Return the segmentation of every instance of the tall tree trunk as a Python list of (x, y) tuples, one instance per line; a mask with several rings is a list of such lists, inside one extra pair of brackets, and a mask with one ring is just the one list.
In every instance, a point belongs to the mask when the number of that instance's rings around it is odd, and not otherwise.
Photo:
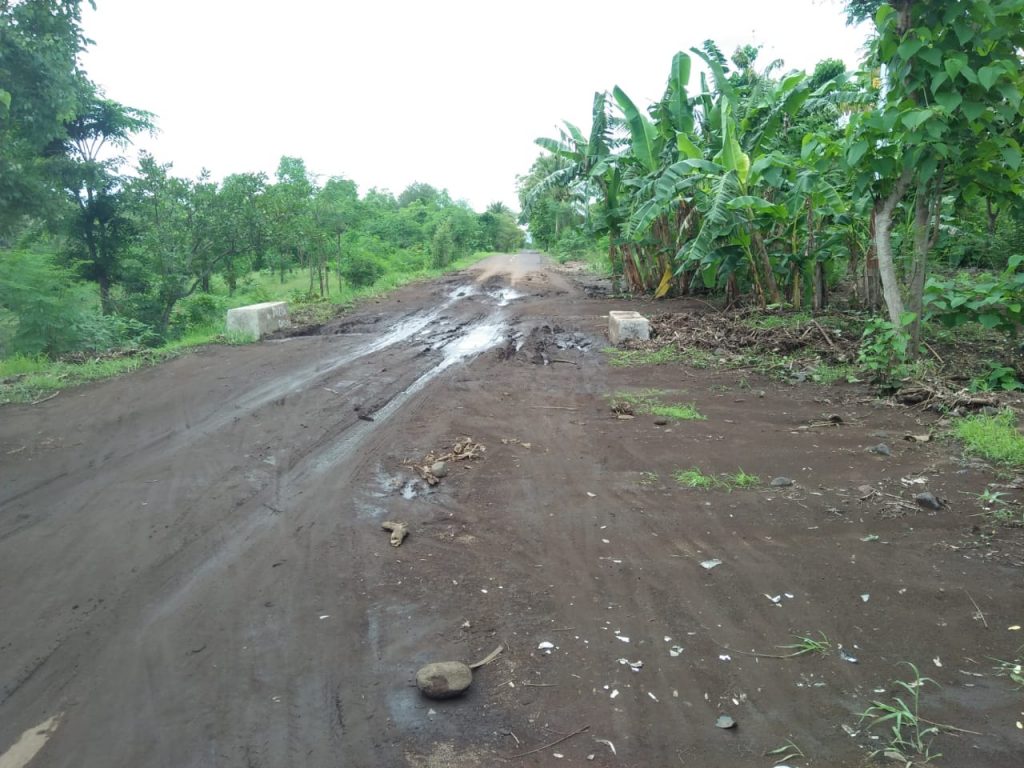
[(97, 276), (101, 306), (101, 310), (104, 315), (109, 315), (113, 313), (113, 307), (110, 293), (111, 291), (111, 282), (109, 276), (105, 270), (100, 270)]
[(893, 217), (896, 208), (904, 197), (912, 179), (912, 170), (906, 168), (887, 198), (875, 200), (875, 227), (874, 240), (883, 295), (890, 321), (897, 330), (901, 323), (904, 307), (893, 259), (891, 234)]
[(996, 225), (1000, 210), (993, 207), (991, 198), (987, 198), (986, 201), (987, 228), (987, 232), (990, 237), (995, 234)]
[(864, 255), (864, 271), (862, 287), (862, 301), (864, 309), (875, 310), (881, 308), (881, 281), (876, 249), (875, 238), (876, 225), (875, 221), (876, 211), (872, 210), (869, 222), (869, 237), (867, 249)]
[(921, 183), (918, 187), (914, 203), (913, 252), (909, 281), (908, 310), (915, 314), (911, 329), (912, 347), (911, 354), (914, 355), (920, 346), (922, 326), (923, 293), (927, 272), (927, 263), (932, 241), (930, 226), (933, 204), (932, 195), (941, 196), (941, 187), (930, 193), (927, 183)]

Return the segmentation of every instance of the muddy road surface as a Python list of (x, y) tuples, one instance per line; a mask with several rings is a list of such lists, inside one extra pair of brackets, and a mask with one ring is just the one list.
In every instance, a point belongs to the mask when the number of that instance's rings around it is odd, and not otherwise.
[[(1020, 659), (1024, 637), (1021, 530), (989, 525), (975, 499), (1000, 478), (941, 440), (915, 444), (903, 437), (935, 431), (937, 415), (889, 407), (858, 388), (779, 384), (746, 372), (671, 366), (611, 367), (603, 350), (608, 310), (654, 308), (608, 298), (599, 282), (528, 253), (492, 258), (470, 271), (403, 289), (314, 331), (239, 347), (212, 347), (123, 378), (66, 392), (47, 403), (0, 408), (0, 767), (7, 768), (144, 766), (195, 767), (592, 765), (599, 766), (860, 766), (892, 740), (858, 716), (875, 701), (890, 702), (913, 665), (936, 682), (922, 687), (921, 717), (948, 725), (930, 744), (938, 765), (1008, 767), (1024, 764), (1024, 697), (995, 660)], [(415, 689), (415, 670), (429, 661), (480, 659), (500, 644), (504, 650), (457, 700), (428, 701)], [(449, 462), (447, 475), (432, 487), (410, 465), (449, 448), (463, 436), (487, 449), (478, 458)], [(410, 535), (393, 549), (382, 521), (407, 521)], [(690, 469), (714, 480), (710, 488), (685, 488), (675, 476)], [(925, 510), (911, 500), (924, 489), (944, 501), (940, 510)], [(816, 639), (816, 650), (786, 658), (800, 642), (795, 635)], [(720, 714), (732, 717), (735, 728), (715, 727)], [(888, 456), (866, 450), (880, 442), (892, 448)], [(676, 419), (690, 405), (699, 419)]]

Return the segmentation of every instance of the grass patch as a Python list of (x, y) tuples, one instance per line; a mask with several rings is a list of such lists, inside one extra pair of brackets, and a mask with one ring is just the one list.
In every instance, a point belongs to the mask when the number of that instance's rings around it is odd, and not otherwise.
[(706, 420), (705, 416), (699, 413), (694, 405), (654, 405), (650, 407), (650, 413), (657, 416), (681, 421)]
[(816, 366), (811, 375), (811, 379), (817, 383), (825, 385), (832, 385), (840, 381), (846, 383), (855, 383), (859, 381), (854, 368), (848, 365), (831, 365), (822, 363)]
[(613, 411), (626, 410), (620, 407), (626, 404), (631, 410), (641, 414), (649, 414), (679, 421), (705, 420), (707, 418), (698, 412), (694, 404), (673, 404), (662, 402), (667, 393), (661, 390), (648, 389), (637, 392), (631, 392), (623, 391), (614, 393), (611, 398)]
[(761, 480), (759, 476), (747, 473), (740, 468), (736, 473), (724, 476), (725, 482), (733, 488), (745, 489), (757, 486), (761, 484)]
[(725, 473), (718, 475), (706, 474), (696, 467), (677, 471), (672, 475), (678, 485), (688, 488), (707, 490), (716, 489), (731, 491), (738, 489), (748, 489), (760, 485), (761, 481), (758, 476), (747, 473), (741, 469), (733, 473)]
[(631, 367), (676, 364), (688, 361), (688, 355), (672, 347), (667, 346), (656, 350), (643, 350), (621, 349), (613, 347), (608, 347), (603, 350), (608, 357), (609, 364), (616, 367)]
[(799, 312), (790, 313), (768, 314), (751, 317), (742, 321), (743, 325), (756, 329), (769, 330), (781, 328), (797, 327), (802, 325), (811, 321), (811, 316), (805, 313)]
[(1017, 467), (1024, 466), (1024, 437), (1016, 426), (1014, 414), (1008, 409), (994, 416), (978, 415), (965, 417), (956, 424), (953, 430), (954, 435), (963, 442), (967, 452), (1001, 464)]
[(701, 489), (710, 489), (718, 486), (721, 481), (717, 478), (713, 476), (704, 474), (699, 468), (692, 468), (687, 470), (679, 470), (674, 473), (674, 479), (679, 485), (690, 488)]

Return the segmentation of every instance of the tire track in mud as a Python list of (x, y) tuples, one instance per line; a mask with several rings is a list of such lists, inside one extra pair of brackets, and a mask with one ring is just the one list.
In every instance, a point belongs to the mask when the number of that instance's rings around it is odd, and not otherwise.
[[(188, 533), (179, 546), (149, 565), (144, 574), (113, 595), (108, 594), (104, 609), (59, 635), (45, 661), (34, 665), (29, 675), (17, 675), (0, 705), (24, 709), (33, 700), (45, 699), (47, 691), (67, 690), (81, 670), (89, 667), (90, 648), (101, 646), (132, 625), (140, 628), (140, 642), (151, 629), (173, 616), (202, 584), (217, 580), (220, 572), (243, 558), (262, 539), (273, 533), (283, 515), (295, 513), (295, 522), (312, 519), (292, 506), (302, 487), (328, 471), (347, 464), (332, 480), (336, 485), (342, 477), (350, 477), (361, 467), (361, 461), (350, 461), (357, 450), (386, 421), (442, 373), (502, 340), (502, 326), (483, 313), (454, 328), (444, 325), (431, 328), (457, 300), (470, 294), (460, 286), (439, 306), (426, 312), (412, 312), (379, 338), (341, 355), (326, 366), (318, 363), (248, 394), (241, 399), (254, 412), (279, 398), (313, 388), (346, 365), (358, 362), (366, 367), (375, 354), (394, 348), (401, 355), (423, 344), (404, 365), (412, 370), (384, 386), (367, 371), (345, 394), (378, 398), (373, 423), (350, 417), (329, 427), (320, 439), (289, 458), (287, 466), (267, 480), (214, 525)], [(237, 411), (208, 417), (180, 436), (179, 443), (192, 449), (206, 436), (237, 420)], [(118, 471), (138, 475), (158, 458), (141, 451), (120, 466)], [(205, 500), (199, 497), (183, 515), (199, 512)], [(163, 436), (152, 443), (166, 446), (169, 437)], [(77, 486), (73, 475), (64, 485), (69, 489)], [(340, 708), (335, 728), (342, 729)], [(7, 732), (0, 731), (0, 745)], [(93, 507), (104, 501), (93, 499)]]

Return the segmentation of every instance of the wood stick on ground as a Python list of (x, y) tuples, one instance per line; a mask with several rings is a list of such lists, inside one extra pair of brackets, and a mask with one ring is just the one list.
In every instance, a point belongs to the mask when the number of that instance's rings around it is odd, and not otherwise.
[(927, 341), (923, 341), (924, 346), (928, 349), (937, 360), (940, 364), (944, 364), (944, 360)]
[(516, 759), (531, 755), (540, 752), (558, 745), (590, 729), (589, 723), (564, 736), (559, 739), (529, 751), (513, 755), (507, 759)]
[(58, 391), (48, 396), (31, 402), (30, 404), (34, 406), (48, 401), (58, 396), (62, 391)]
[(832, 350), (836, 350), (837, 348), (835, 344), (829, 335), (821, 325), (817, 321), (812, 319), (812, 322), (819, 331)]
[(564, 406), (550, 405), (531, 405), (530, 408), (541, 409), (551, 409), (570, 410), (572, 411), (579, 410), (575, 407)]
[(965, 590), (965, 594), (966, 594), (976, 610), (976, 618), (980, 618), (985, 628), (988, 630), (989, 626), (985, 617), (979, 606), (970, 594), (970, 593)]
[(503, 645), (499, 645), (496, 649), (483, 659), (475, 663), (469, 665), (470, 669), (476, 669), (490, 663), (505, 650)]

